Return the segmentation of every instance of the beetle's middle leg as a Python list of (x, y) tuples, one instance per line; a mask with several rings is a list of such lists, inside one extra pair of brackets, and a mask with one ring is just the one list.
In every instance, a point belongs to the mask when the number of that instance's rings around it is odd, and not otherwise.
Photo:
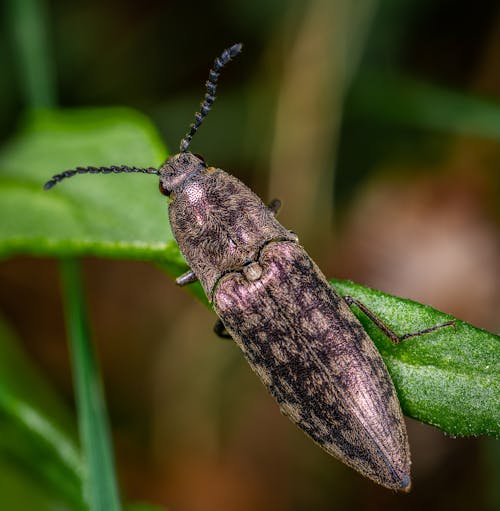
[(275, 198), (268, 203), (268, 209), (276, 216), (280, 209), (282, 205), (281, 201), (279, 199)]
[(197, 281), (198, 279), (194, 272), (190, 270), (176, 278), (176, 284), (182, 287), (186, 285)]
[(429, 333), (444, 327), (453, 326), (456, 330), (455, 321), (453, 320), (442, 323), (414, 332), (405, 334), (400, 336), (389, 327), (372, 311), (360, 301), (350, 296), (345, 296), (343, 297), (349, 306), (354, 304), (393, 342), (397, 344), (406, 339)]

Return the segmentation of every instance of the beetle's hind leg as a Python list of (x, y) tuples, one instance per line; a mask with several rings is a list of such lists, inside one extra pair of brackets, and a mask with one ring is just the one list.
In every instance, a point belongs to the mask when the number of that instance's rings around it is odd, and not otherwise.
[(182, 287), (188, 284), (196, 282), (198, 279), (194, 272), (190, 269), (189, 271), (183, 274), (176, 278), (176, 284)]
[(232, 339), (231, 335), (228, 333), (225, 327), (220, 319), (218, 319), (214, 326), (213, 330), (215, 334), (222, 338), (227, 339)]
[(343, 298), (349, 306), (356, 305), (379, 329), (393, 342), (397, 344), (409, 338), (426, 334), (444, 327), (452, 326), (456, 329), (455, 321), (452, 320), (442, 323), (414, 332), (405, 334), (400, 336), (391, 329), (372, 311), (361, 302), (358, 300), (350, 296), (344, 296)]

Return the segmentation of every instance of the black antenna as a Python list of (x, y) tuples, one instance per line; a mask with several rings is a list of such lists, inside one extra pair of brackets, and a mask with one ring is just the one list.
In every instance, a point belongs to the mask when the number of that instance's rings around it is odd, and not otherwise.
[(191, 126), (189, 131), (181, 141), (180, 146), (180, 152), (186, 152), (193, 137), (202, 123), (203, 120), (209, 112), (214, 101), (219, 75), (222, 68), (234, 58), (242, 49), (242, 44), (238, 43), (223, 51), (221, 55), (215, 59), (214, 64), (209, 73), (209, 77), (206, 83), (206, 93), (199, 112), (195, 112), (195, 118), (194, 122)]
[(77, 174), (83, 174), (87, 173), (96, 174), (101, 173), (105, 174), (110, 173), (126, 173), (130, 172), (139, 173), (143, 173), (159, 175), (158, 169), (150, 167), (151, 168), (143, 168), (131, 167), (123, 165), (118, 166), (102, 167), (78, 167), (73, 170), (69, 170), (53, 176), (48, 182), (46, 182), (43, 188), (46, 190), (50, 189), (62, 180), (73, 176)]

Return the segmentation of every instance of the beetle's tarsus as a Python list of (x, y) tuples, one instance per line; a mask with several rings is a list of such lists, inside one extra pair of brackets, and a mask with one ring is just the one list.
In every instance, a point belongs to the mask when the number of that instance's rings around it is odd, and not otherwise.
[(399, 337), (399, 341), (402, 341), (407, 339), (413, 337), (429, 333), (444, 327), (452, 326), (456, 332), (456, 322), (453, 320), (451, 320), (446, 322), (438, 324), (433, 326), (416, 332), (405, 334)]

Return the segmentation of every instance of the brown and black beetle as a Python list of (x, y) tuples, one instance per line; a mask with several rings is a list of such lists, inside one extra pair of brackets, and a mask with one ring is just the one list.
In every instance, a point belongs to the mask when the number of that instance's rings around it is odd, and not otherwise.
[(220, 70), (241, 51), (242, 45), (236, 44), (224, 51), (215, 61), (206, 84), (207, 91), (199, 113), (185, 138), (181, 141), (179, 153), (169, 158), (159, 169), (121, 166), (105, 167), (81, 167), (54, 176), (43, 188), (49, 189), (63, 179), (80, 173), (137, 172), (159, 175), (160, 191), (170, 197), (169, 214), (171, 228), (181, 251), (191, 269), (176, 280), (180, 286), (199, 280), (221, 321), (216, 330), (233, 338), (243, 352), (250, 365), (277, 401), (282, 412), (286, 415), (327, 452), (383, 486), (406, 492), (410, 487), (410, 453), (405, 425), (395, 389), (381, 356), (348, 305), (356, 303), (394, 342), (453, 323), (444, 323), (417, 333), (398, 337), (363, 305), (352, 298), (339, 296), (299, 243), (296, 235), (282, 226), (275, 218), (279, 200), (267, 206), (242, 182), (222, 170), (207, 166), (203, 158), (187, 151), (191, 140), (213, 104)]

